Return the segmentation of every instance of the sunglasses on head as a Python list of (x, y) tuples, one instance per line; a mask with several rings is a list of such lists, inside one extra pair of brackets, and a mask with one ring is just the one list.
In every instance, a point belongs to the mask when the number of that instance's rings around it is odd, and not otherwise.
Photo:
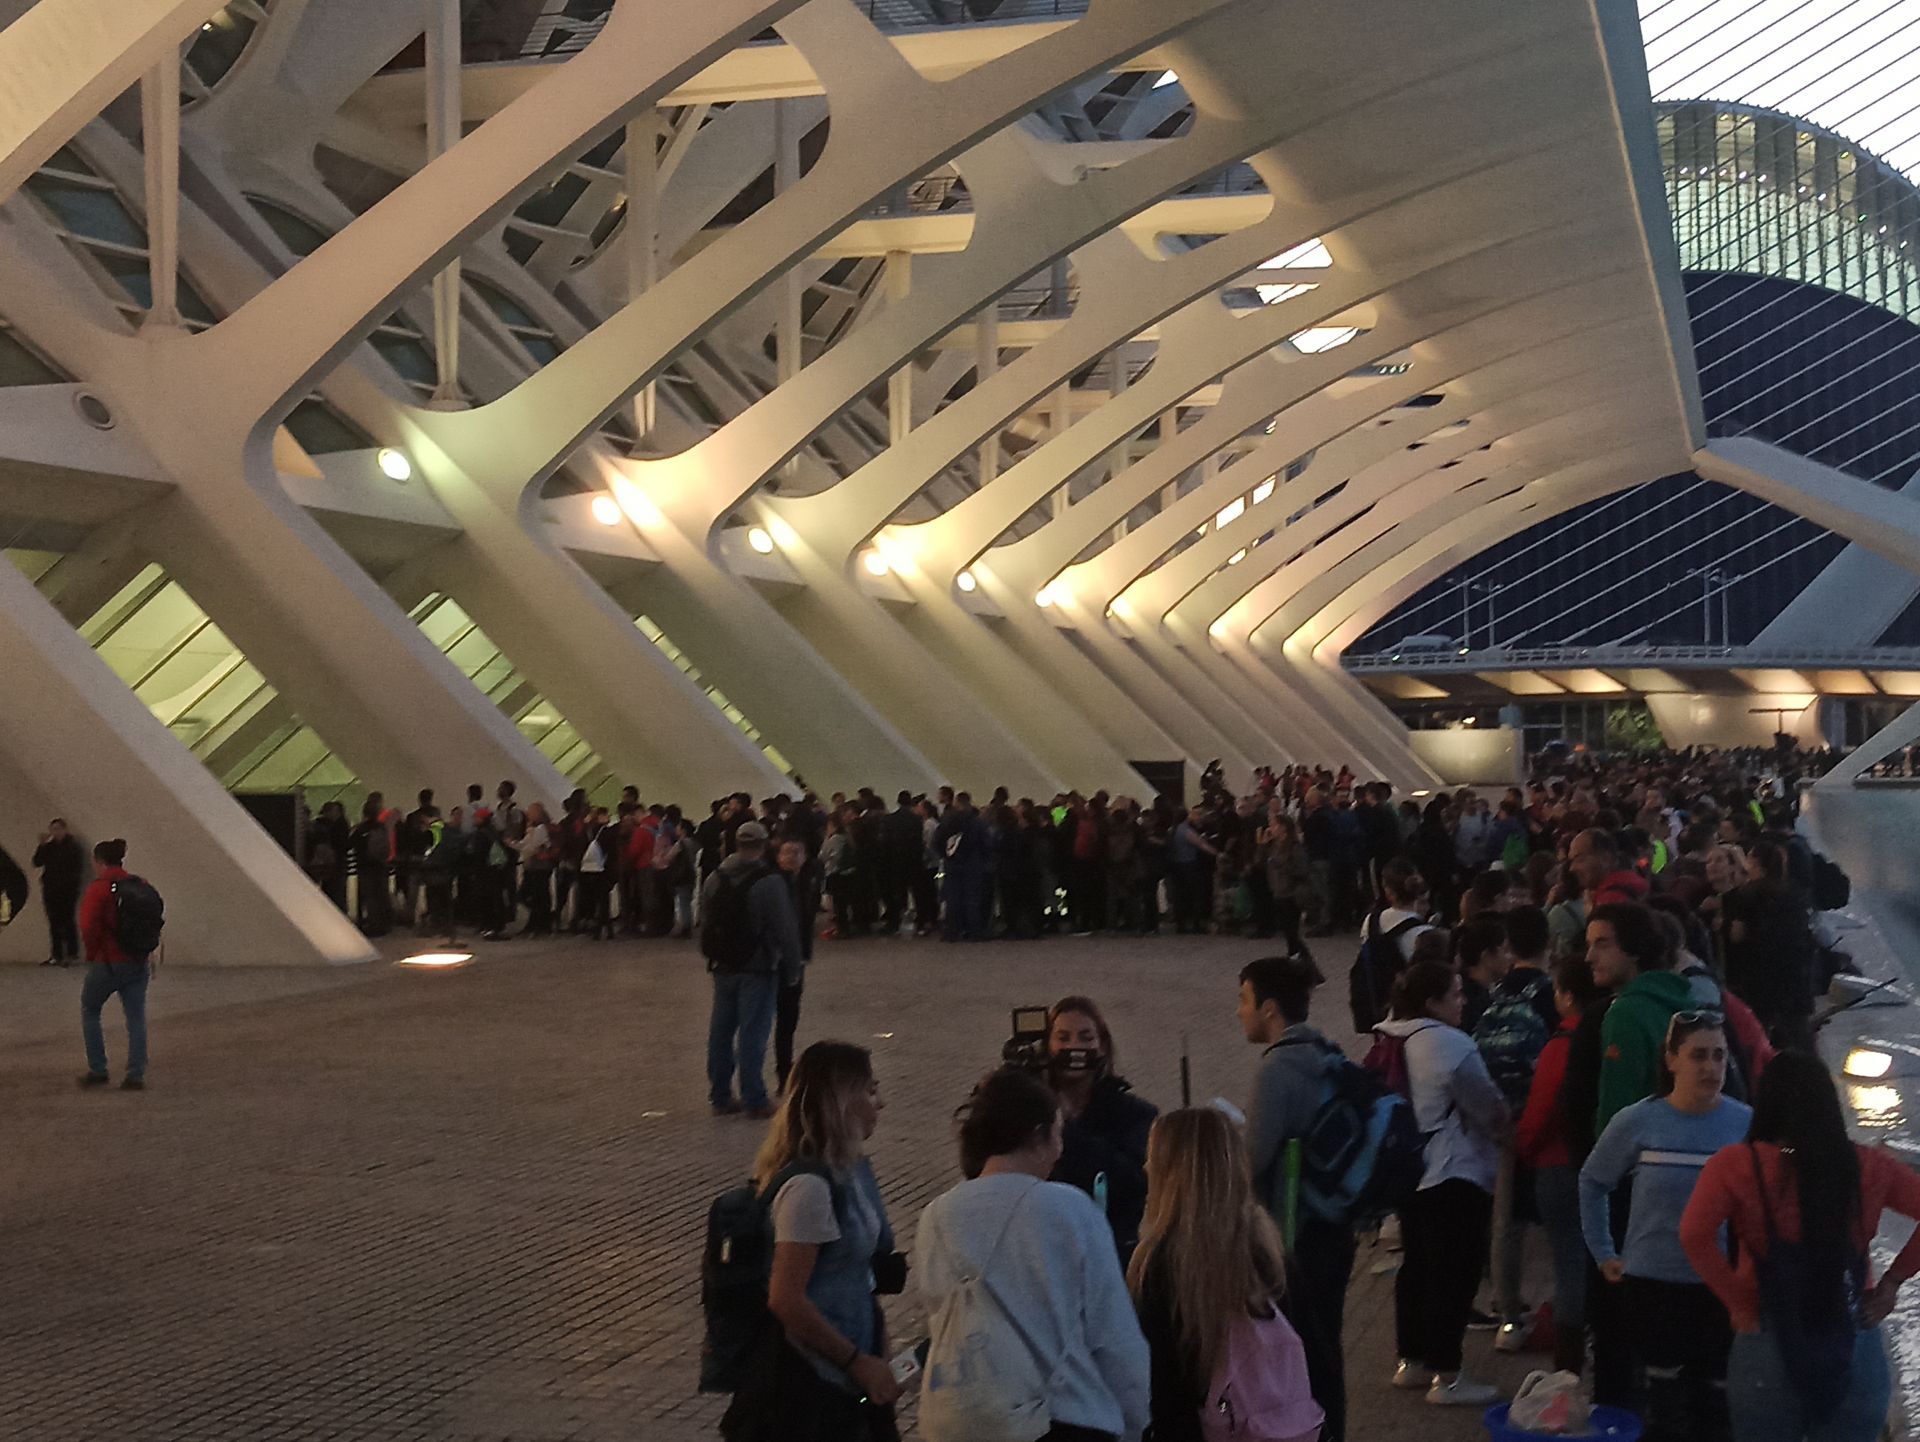
[(1669, 1044), (1675, 1039), (1676, 1032), (1703, 1029), (1725, 1029), (1725, 1014), (1716, 1009), (1706, 1008), (1674, 1012), (1671, 1016), (1666, 1033)]

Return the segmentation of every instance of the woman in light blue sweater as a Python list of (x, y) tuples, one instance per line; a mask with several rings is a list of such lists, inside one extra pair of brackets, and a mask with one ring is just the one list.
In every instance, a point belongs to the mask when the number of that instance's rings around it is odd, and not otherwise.
[(1039, 1438), (1043, 1442), (1101, 1442), (1138, 1437), (1149, 1419), (1150, 1357), (1119, 1267), (1111, 1231), (1092, 1199), (1072, 1186), (1045, 1181), (1060, 1157), (1062, 1121), (1058, 1099), (1042, 1081), (1022, 1070), (1006, 1068), (983, 1081), (961, 1113), (961, 1161), (966, 1180), (928, 1205), (919, 1223), (914, 1256), (931, 1329), (918, 1429), (927, 1442), (994, 1442), (998, 1439)]
[[(1680, 1242), (1679, 1224), (1703, 1167), (1719, 1149), (1744, 1140), (1752, 1113), (1747, 1106), (1722, 1095), (1728, 1058), (1723, 1018), (1717, 1011), (1676, 1012), (1669, 1023), (1662, 1050), (1666, 1094), (1642, 1099), (1614, 1114), (1580, 1174), (1581, 1223), (1590, 1253), (1607, 1285), (1623, 1288), (1639, 1363), (1648, 1370), (1645, 1406), (1647, 1442), (1721, 1442), (1730, 1432), (1724, 1384), (1732, 1334), (1725, 1310), (1695, 1272)], [(1630, 1178), (1633, 1188), (1623, 1253), (1617, 1250), (1610, 1217), (1610, 1196)]]

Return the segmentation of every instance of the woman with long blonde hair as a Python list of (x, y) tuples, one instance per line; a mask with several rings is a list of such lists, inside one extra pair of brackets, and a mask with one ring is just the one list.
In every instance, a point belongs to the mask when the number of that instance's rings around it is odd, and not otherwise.
[(1324, 1415), (1309, 1390), (1303, 1348), (1278, 1305), (1284, 1289), (1285, 1261), (1281, 1237), (1268, 1212), (1254, 1199), (1247, 1148), (1239, 1130), (1222, 1112), (1206, 1106), (1167, 1112), (1153, 1126), (1147, 1156), (1148, 1199), (1142, 1234), (1127, 1276), (1151, 1352), (1152, 1442), (1196, 1442), (1224, 1427), (1252, 1437), (1316, 1439)]
[(876, 1291), (898, 1292), (905, 1275), (866, 1151), (882, 1105), (868, 1050), (850, 1043), (823, 1041), (809, 1046), (794, 1063), (784, 1101), (771, 1120), (751, 1178), (770, 1211), (774, 1242), (767, 1308), (780, 1327), (768, 1336), (769, 1354), (755, 1367), (753, 1384), (736, 1392), (720, 1427), (727, 1442), (889, 1442), (897, 1435), (890, 1408), (901, 1392), (885, 1358), (886, 1338)]

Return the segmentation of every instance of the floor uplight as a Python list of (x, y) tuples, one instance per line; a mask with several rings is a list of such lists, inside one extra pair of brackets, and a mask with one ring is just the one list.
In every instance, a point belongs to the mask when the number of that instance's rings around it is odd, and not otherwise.
[(1868, 1080), (1876, 1080), (1887, 1076), (1892, 1069), (1894, 1058), (1887, 1052), (1865, 1048), (1852, 1048), (1844, 1061), (1843, 1071), (1847, 1077)]
[(956, 577), (956, 583), (962, 592), (971, 593), (976, 590), (977, 582), (970, 570), (961, 570)]
[(412, 476), (412, 467), (409, 458), (402, 452), (393, 448), (382, 448), (377, 451), (376, 461), (383, 474), (397, 482), (406, 482)]
[(399, 965), (424, 969), (451, 969), (466, 965), (474, 960), (473, 953), (447, 951), (422, 953), (400, 958)]
[(862, 563), (866, 571), (874, 577), (883, 577), (889, 573), (890, 565), (886, 557), (876, 547), (863, 552)]
[(749, 529), (747, 539), (751, 549), (760, 554), (770, 554), (774, 549), (774, 540), (766, 529), (757, 526)]
[(601, 525), (611, 527), (619, 524), (624, 516), (618, 503), (609, 495), (597, 495), (591, 500), (591, 512), (594, 519)]

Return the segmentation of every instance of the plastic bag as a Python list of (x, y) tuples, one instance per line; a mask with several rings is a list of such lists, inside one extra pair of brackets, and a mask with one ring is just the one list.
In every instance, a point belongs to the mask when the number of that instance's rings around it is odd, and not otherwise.
[(1590, 1406), (1580, 1394), (1580, 1378), (1571, 1372), (1534, 1371), (1528, 1375), (1509, 1408), (1508, 1426), (1518, 1431), (1549, 1435), (1579, 1435), (1589, 1432)]

